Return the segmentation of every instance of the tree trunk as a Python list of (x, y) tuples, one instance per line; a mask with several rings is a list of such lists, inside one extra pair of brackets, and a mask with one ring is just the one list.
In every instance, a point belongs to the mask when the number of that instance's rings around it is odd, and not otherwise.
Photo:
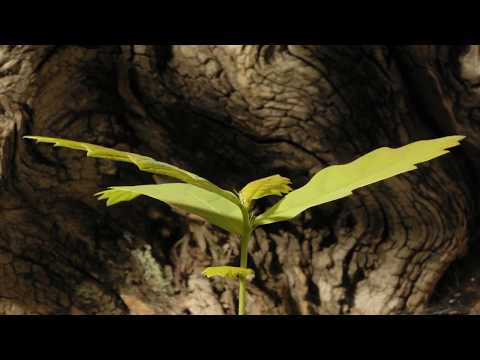
[[(468, 135), (464, 143), (450, 154), (421, 166), (419, 170), (356, 191), (354, 196), (310, 210), (291, 222), (272, 224), (256, 231), (250, 247), (249, 264), (257, 273), (248, 288), (248, 314), (384, 314), (421, 312), (448, 266), (467, 251), (468, 242), (475, 241), (479, 194), (475, 187), (480, 171), (478, 159), (480, 148), (480, 52), (478, 46), (313, 46), (284, 45), (66, 46), (0, 45), (0, 313), (83, 314), (235, 314), (238, 283), (222, 279), (208, 280), (199, 275), (206, 265), (239, 265), (239, 239), (192, 216), (185, 215), (147, 197), (109, 208), (92, 195), (108, 186), (141, 184), (164, 181), (140, 172), (132, 165), (84, 157), (82, 152), (29, 143), (21, 138), (31, 134), (75, 139), (144, 154), (195, 172), (225, 188), (238, 189), (253, 179), (278, 173), (291, 178), (298, 188), (316, 172), (329, 164), (345, 163), (380, 146), (396, 147), (417, 140), (456, 134)], [(259, 203), (263, 208), (273, 203), (270, 199)]]

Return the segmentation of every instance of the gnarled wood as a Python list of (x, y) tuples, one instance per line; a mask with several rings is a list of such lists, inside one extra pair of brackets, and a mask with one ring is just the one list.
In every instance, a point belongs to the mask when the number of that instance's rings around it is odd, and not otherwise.
[(430, 46), (204, 45), (147, 46), (143, 45), (83, 47), (79, 46), (1, 45), (0, 50), (0, 313), (190, 313), (233, 314), (236, 302), (236, 281), (202, 279), (200, 270), (211, 265), (239, 265), (239, 240), (192, 217), (186, 217), (153, 200), (141, 199), (108, 209), (91, 195), (106, 186), (143, 184), (155, 181), (148, 174), (141, 174), (131, 165), (86, 158), (79, 152), (31, 144), (20, 138), (28, 134), (69, 138), (141, 153), (188, 169), (226, 188), (239, 190), (250, 180), (278, 173), (293, 179), (295, 188), (302, 185), (318, 170), (331, 164), (347, 162), (379, 146), (399, 146), (416, 140), (455, 134), (467, 134), (465, 146), (412, 172), (355, 192), (354, 196), (307, 212), (291, 223), (273, 224), (257, 231), (250, 246), (250, 266), (256, 270), (256, 277), (249, 289), (248, 313), (353, 314), (385, 314), (422, 311), (442, 274), (455, 259), (466, 252), (468, 240), (475, 240), (478, 194), (473, 188), (478, 174), (480, 96), (477, 91), (480, 78), (479, 47)]

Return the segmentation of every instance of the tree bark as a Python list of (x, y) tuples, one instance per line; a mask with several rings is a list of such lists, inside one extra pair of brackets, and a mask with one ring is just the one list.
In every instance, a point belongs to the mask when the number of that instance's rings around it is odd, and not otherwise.
[[(372, 314), (419, 313), (424, 309), (439, 279), (455, 259), (467, 253), (469, 243), (477, 239), (478, 193), (475, 188), (480, 172), (480, 53), (479, 46), (397, 46), (239, 45), (110, 46), (0, 45), (0, 314), (235, 314), (238, 283), (221, 279), (208, 280), (199, 275), (206, 265), (239, 265), (239, 239), (192, 216), (187, 216), (147, 197), (109, 208), (91, 195), (109, 186), (142, 184), (165, 180), (138, 172), (134, 166), (86, 157), (81, 152), (28, 143), (21, 136), (33, 134), (79, 140), (144, 154), (195, 172), (225, 188), (238, 189), (253, 179), (278, 173), (291, 178), (296, 188), (304, 184), (315, 172), (331, 164), (344, 163), (380, 146), (397, 147), (417, 140), (456, 134), (468, 135), (462, 146), (448, 155), (420, 166), (417, 170), (354, 192), (354, 196), (310, 210), (291, 222), (273, 224), (257, 230), (250, 245), (249, 264), (257, 274), (248, 287), (248, 314)], [(258, 205), (264, 208), (274, 201), (269, 198)]]

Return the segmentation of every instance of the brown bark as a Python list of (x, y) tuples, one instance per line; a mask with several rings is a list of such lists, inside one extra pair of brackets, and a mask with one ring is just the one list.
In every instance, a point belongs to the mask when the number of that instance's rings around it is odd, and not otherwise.
[(478, 46), (311, 46), (285, 45), (65, 46), (1, 45), (0, 58), (0, 313), (60, 313), (233, 314), (236, 302), (236, 282), (203, 279), (199, 272), (208, 265), (239, 263), (238, 238), (152, 200), (143, 198), (108, 209), (91, 195), (107, 186), (151, 183), (153, 178), (129, 165), (84, 157), (80, 152), (29, 143), (20, 138), (28, 134), (70, 138), (141, 153), (189, 169), (225, 187), (237, 190), (252, 179), (277, 173), (292, 178), (297, 188), (318, 170), (330, 164), (346, 162), (379, 146), (398, 146), (420, 139), (456, 134), (467, 134), (464, 147), (422, 166), (418, 170), (358, 191), (354, 196), (311, 210), (290, 223), (273, 224), (257, 231), (250, 247), (250, 265), (258, 274), (249, 288), (247, 312), (255, 314), (385, 314), (423, 311), (437, 283), (452, 262), (467, 251), (469, 241), (475, 241), (478, 194), (474, 187), (479, 173), (480, 130), (480, 54)]

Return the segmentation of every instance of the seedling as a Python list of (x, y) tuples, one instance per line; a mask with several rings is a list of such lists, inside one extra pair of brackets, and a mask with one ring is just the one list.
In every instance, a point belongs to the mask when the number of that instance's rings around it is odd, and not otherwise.
[[(415, 164), (427, 161), (448, 153), (447, 149), (458, 145), (466, 137), (457, 135), (435, 139), (418, 141), (399, 148), (381, 147), (347, 164), (329, 166), (316, 173), (305, 186), (292, 191), (290, 179), (277, 175), (256, 180), (247, 184), (238, 194), (221, 188), (207, 180), (192, 173), (169, 164), (157, 161), (149, 157), (86, 143), (50, 137), (30, 136), (24, 137), (39, 142), (55, 144), (54, 146), (86, 151), (89, 157), (109, 159), (135, 164), (142, 171), (154, 174), (167, 176), (183, 181), (179, 183), (156, 184), (148, 185), (111, 187), (96, 194), (99, 200), (105, 200), (108, 206), (132, 200), (142, 195), (156, 199), (199, 216), (222, 229), (240, 236), (240, 267), (229, 266), (209, 267), (202, 272), (208, 278), (215, 276), (239, 279), (238, 315), (246, 314), (246, 292), (247, 280), (255, 274), (247, 265), (248, 246), (250, 237), (257, 227), (273, 223), (290, 220), (309, 208), (352, 195), (354, 190), (417, 168)], [(258, 216), (254, 215), (253, 208), (255, 200), (271, 195), (283, 197), (274, 205)]]

